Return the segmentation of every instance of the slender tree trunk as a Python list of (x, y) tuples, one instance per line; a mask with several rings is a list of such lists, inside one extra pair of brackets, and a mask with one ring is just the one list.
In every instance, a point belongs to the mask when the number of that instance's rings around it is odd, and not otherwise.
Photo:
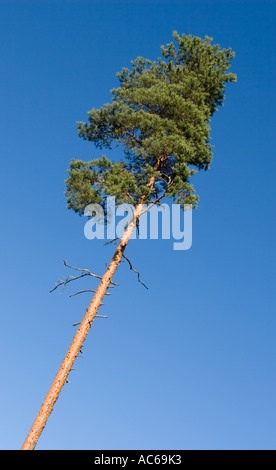
[[(75, 361), (80, 351), (94, 319), (110, 284), (113, 276), (121, 261), (124, 252), (132, 234), (136, 226), (136, 222), (139, 218), (143, 210), (143, 204), (139, 203), (135, 209), (133, 217), (126, 229), (121, 240), (99, 285), (83, 320), (80, 325), (49, 391), (30, 430), (21, 450), (34, 450), (41, 434), (52, 411), (55, 403), (65, 383)], [(154, 178), (153, 177), (147, 186), (153, 186)]]

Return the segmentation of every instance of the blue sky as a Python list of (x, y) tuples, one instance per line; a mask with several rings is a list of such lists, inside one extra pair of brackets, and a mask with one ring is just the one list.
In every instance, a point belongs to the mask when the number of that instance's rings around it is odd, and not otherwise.
[(63, 259), (76, 266), (86, 267), (102, 275), (114, 249), (100, 241), (89, 241), (83, 236), (84, 219), (67, 210), (63, 187), (70, 158), (92, 159), (102, 152), (77, 137), (76, 122), (86, 119), (87, 111), (110, 101), (110, 89), (117, 85), (116, 72), (139, 55), (153, 59), (160, 55), (160, 46), (171, 41), (172, 31), (201, 36), (209, 35), (223, 47), (232, 47), (237, 54), (231, 70), (238, 75), (238, 83), (227, 86), (225, 106), (215, 115), (211, 125), (214, 158), (209, 172), (196, 175), (193, 182), (200, 196), (199, 208), (193, 213), (193, 245), (189, 251), (173, 251), (171, 240), (131, 241), (127, 253), (150, 290), (143, 289), (125, 262), (120, 267), (115, 279), (120, 285), (105, 302), (102, 312), (110, 317), (95, 322), (84, 347), (84, 359), (79, 359), (40, 439), (37, 449), (275, 449), (276, 436), (275, 317), (275, 113), (275, 1), (153, 1), (149, 2), (73, 1), (0, 1), (0, 50), (1, 64), (0, 89), (1, 293), (1, 328), (0, 449), (20, 448), (74, 335), (72, 324), (81, 320), (90, 297), (67, 297), (72, 291), (49, 294), (56, 281), (67, 274), (62, 264)]

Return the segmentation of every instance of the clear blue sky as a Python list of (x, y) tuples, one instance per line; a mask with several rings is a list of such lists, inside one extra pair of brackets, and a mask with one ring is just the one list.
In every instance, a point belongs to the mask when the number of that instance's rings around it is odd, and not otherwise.
[(125, 263), (121, 265), (115, 279), (121, 285), (105, 303), (102, 313), (110, 314), (108, 320), (96, 320), (85, 344), (84, 359), (79, 359), (39, 441), (38, 449), (276, 449), (275, 315), (275, 120), (275, 2), (261, 1), (140, 1), (0, 1), (0, 46), (1, 68), (0, 80), (1, 302), (1, 326), (0, 449), (20, 448), (76, 331), (71, 325), (80, 320), (90, 297), (67, 297), (70, 292), (48, 294), (56, 280), (67, 274), (61, 260), (102, 273), (114, 250), (102, 241), (87, 241), (83, 234), (84, 219), (67, 210), (63, 191), (70, 158), (92, 159), (102, 152), (77, 137), (76, 121), (85, 120), (87, 111), (110, 101), (109, 90), (117, 85), (116, 72), (139, 55), (153, 59), (160, 55), (160, 45), (171, 41), (172, 31), (202, 36), (207, 34), (223, 47), (232, 47), (237, 54), (231, 70), (238, 74), (238, 82), (227, 87), (225, 104), (212, 120), (212, 142), (215, 147), (211, 171), (195, 177), (194, 183), (200, 196), (200, 205), (193, 215), (193, 245), (189, 251), (173, 251), (171, 240), (132, 241), (127, 252), (149, 290), (143, 288)]

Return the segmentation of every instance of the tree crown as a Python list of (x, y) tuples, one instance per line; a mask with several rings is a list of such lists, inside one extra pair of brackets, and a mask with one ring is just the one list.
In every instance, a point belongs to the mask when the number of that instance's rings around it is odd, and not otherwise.
[(223, 104), (226, 83), (236, 81), (236, 76), (228, 71), (235, 53), (230, 49), (221, 49), (219, 45), (212, 45), (213, 39), (207, 36), (203, 39), (173, 32), (174, 41), (161, 48), (162, 58), (153, 61), (140, 57), (131, 62), (131, 68), (124, 68), (118, 73), (119, 87), (111, 90), (112, 102), (98, 109), (93, 108), (88, 114), (88, 122), (78, 122), (78, 134), (86, 140), (93, 142), (97, 148), (111, 148), (114, 143), (124, 148), (125, 159), (115, 163), (104, 156), (87, 162), (75, 158), (70, 162), (69, 176), (66, 182), (66, 191), (68, 207), (81, 214), (86, 206), (91, 203), (103, 204), (107, 195), (115, 195), (118, 203), (126, 202), (153, 201), (163, 196), (170, 197), (175, 203), (197, 205), (198, 199), (189, 178), (199, 170), (208, 170), (212, 159), (212, 147), (210, 143), (210, 120), (217, 108)]

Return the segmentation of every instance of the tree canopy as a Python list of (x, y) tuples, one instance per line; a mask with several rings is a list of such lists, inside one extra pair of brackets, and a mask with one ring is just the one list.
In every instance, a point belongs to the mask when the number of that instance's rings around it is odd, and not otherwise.
[(199, 170), (208, 170), (212, 159), (212, 146), (210, 142), (210, 121), (217, 108), (223, 104), (226, 83), (236, 81), (236, 75), (228, 71), (235, 53), (230, 49), (223, 49), (217, 44), (213, 45), (213, 39), (207, 36), (203, 39), (189, 35), (173, 33), (173, 42), (161, 47), (162, 56), (155, 61), (139, 57), (131, 63), (131, 68), (124, 68), (118, 73), (119, 87), (111, 90), (112, 101), (99, 109), (94, 108), (88, 112), (88, 122), (77, 123), (79, 135), (86, 140), (93, 142), (96, 148), (110, 149), (114, 144), (122, 146), (125, 158), (120, 161), (112, 161), (105, 156), (86, 162), (75, 158), (70, 162), (69, 176), (66, 182), (66, 191), (68, 207), (81, 214), (86, 206), (91, 203), (98, 203), (104, 205), (106, 195), (115, 195), (118, 203), (127, 202), (152, 201), (163, 195), (182, 205), (190, 204), (195, 208), (198, 202), (198, 197), (189, 179)]

